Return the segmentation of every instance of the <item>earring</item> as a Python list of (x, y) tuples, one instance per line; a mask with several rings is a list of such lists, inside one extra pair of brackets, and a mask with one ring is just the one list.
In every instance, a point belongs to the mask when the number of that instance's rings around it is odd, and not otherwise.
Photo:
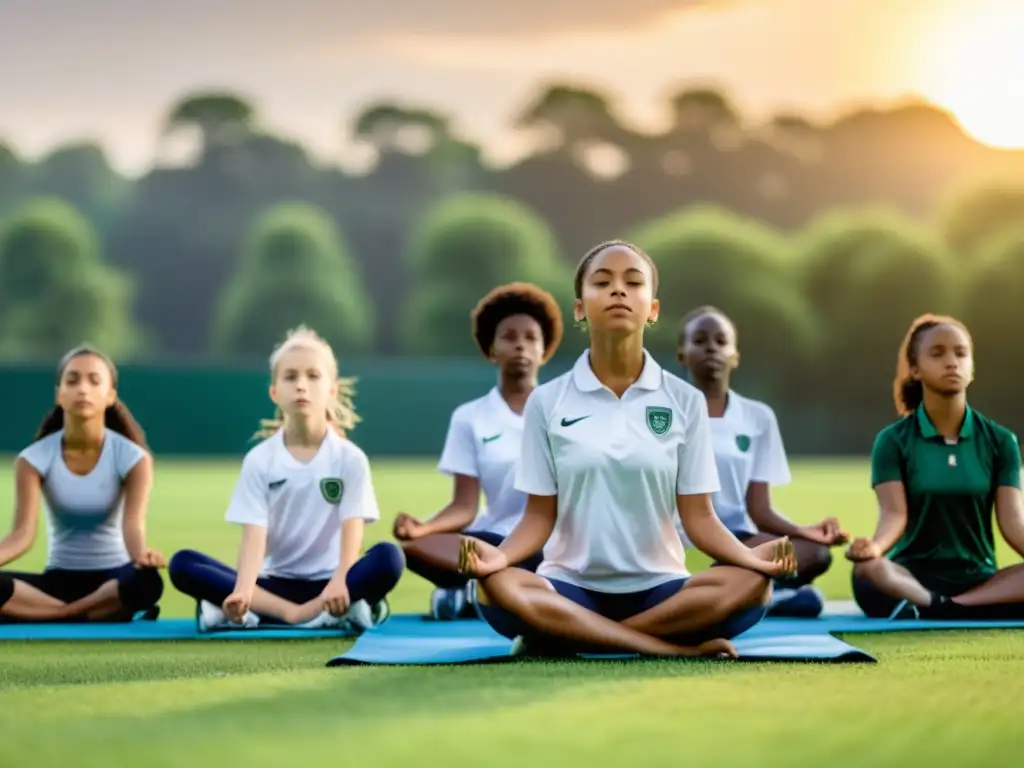
[(650, 320), (650, 319), (646, 322), (646, 326), (653, 329), (657, 324), (657, 320)]
[(587, 321), (586, 316), (580, 319), (574, 320), (574, 326), (580, 329), (581, 331), (586, 332), (587, 330)]

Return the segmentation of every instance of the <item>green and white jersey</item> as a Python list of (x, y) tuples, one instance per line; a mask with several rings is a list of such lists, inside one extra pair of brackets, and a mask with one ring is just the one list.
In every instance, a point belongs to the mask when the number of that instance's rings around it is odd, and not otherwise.
[(557, 496), (557, 519), (537, 573), (588, 589), (612, 593), (638, 592), (688, 575), (681, 540), (676, 532), (677, 495), (710, 494), (720, 490), (704, 395), (688, 383), (662, 369), (646, 351), (642, 375), (620, 398), (601, 384), (590, 367), (588, 352), (583, 352), (571, 371), (536, 389), (527, 402), (521, 455), (515, 487), (530, 495)]

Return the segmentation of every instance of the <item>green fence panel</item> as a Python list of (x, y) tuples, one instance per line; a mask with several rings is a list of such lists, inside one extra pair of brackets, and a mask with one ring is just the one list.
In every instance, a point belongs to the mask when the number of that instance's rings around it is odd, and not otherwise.
[[(249, 441), (261, 419), (274, 414), (268, 392), (269, 376), (264, 368), (166, 367), (125, 365), (120, 368), (120, 395), (145, 430), (154, 452), (164, 455), (195, 456), (238, 456), (253, 445)], [(352, 438), (372, 456), (436, 456), (440, 452), (452, 410), (462, 403), (485, 394), (496, 382), (496, 370), (482, 361), (368, 361), (364, 363), (349, 360), (343, 374), (357, 376), (356, 409), (363, 420), (352, 433)], [(0, 453), (15, 453), (28, 444), (45, 413), (53, 406), (55, 373), (49, 368), (12, 366), (0, 368), (0, 390), (6, 403), (13, 404), (0, 429)], [(554, 364), (544, 371), (546, 380), (566, 369)]]

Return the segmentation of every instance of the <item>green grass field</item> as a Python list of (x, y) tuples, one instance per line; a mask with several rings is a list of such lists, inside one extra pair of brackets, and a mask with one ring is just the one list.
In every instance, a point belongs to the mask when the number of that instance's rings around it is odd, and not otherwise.
[[(877, 665), (793, 665), (693, 662), (591, 663), (516, 662), (505, 665), (456, 668), (324, 668), (325, 661), (347, 647), (343, 641), (211, 642), (148, 644), (0, 644), (0, 766), (166, 766), (209, 765), (270, 766), (354, 763), (376, 766), (471, 764), (475, 766), (576, 765), (809, 766), (1019, 766), (1018, 749), (1023, 746), (1024, 632), (927, 633), (846, 638), (880, 658)], [(222, 521), (238, 464), (161, 461), (150, 516), (151, 544), (169, 555), (181, 547), (196, 547), (232, 563), (239, 532)], [(834, 513), (857, 535), (873, 530), (873, 501), (863, 463), (797, 463), (793, 485), (777, 490), (778, 506), (795, 519), (809, 522)], [(385, 518), (401, 510), (425, 515), (443, 503), (450, 487), (427, 463), (375, 462), (375, 483)], [(428, 584), (408, 573), (391, 598), (395, 611), (423, 611), (429, 592)], [(849, 566), (840, 556), (819, 584), (830, 598), (849, 597)], [(164, 616), (191, 616), (193, 606), (169, 587), (162, 604)], [(34, 551), (18, 568), (41, 568), (46, 544), (41, 530)], [(388, 520), (369, 529), (368, 544), (389, 536)], [(0, 498), (13, 499), (11, 474), (0, 474)], [(1015, 562), (1003, 545), (1001, 563)], [(691, 569), (706, 565), (691, 556)]]

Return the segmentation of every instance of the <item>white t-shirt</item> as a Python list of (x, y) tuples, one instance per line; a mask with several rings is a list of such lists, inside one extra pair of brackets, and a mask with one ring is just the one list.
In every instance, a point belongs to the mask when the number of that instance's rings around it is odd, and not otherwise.
[(704, 397), (696, 388), (662, 369), (646, 351), (643, 373), (620, 399), (597, 380), (584, 351), (571, 371), (536, 389), (526, 405), (522, 454), (515, 486), (526, 494), (557, 495), (557, 519), (538, 574), (601, 592), (624, 593), (650, 589), (668, 581), (688, 576), (682, 543), (676, 533), (677, 495), (713, 494), (719, 487)]
[(88, 475), (74, 474), (64, 462), (62, 444), (62, 429), (35, 442), (18, 454), (42, 476), (42, 494), (45, 502), (48, 537), (47, 569), (88, 570), (104, 570), (122, 567), (130, 561), (123, 534), (123, 485), (125, 478), (145, 454), (144, 449), (110, 429), (105, 430), (103, 444), (98, 462)]
[[(758, 529), (749, 516), (746, 501), (747, 490), (752, 482), (763, 482), (773, 486), (785, 485), (792, 480), (783, 442), (775, 414), (769, 406), (730, 391), (725, 412), (722, 417), (710, 419), (716, 464), (722, 488), (713, 498), (716, 512), (726, 527), (735, 532), (757, 533)], [(680, 525), (678, 530), (684, 537), (684, 542), (689, 545)]]
[(359, 517), (371, 523), (380, 518), (368, 460), (364, 451), (330, 429), (316, 455), (307, 463), (300, 462), (286, 448), (281, 430), (250, 450), (243, 459), (241, 472), (226, 514), (227, 522), (262, 526), (267, 529), (266, 557), (261, 575), (297, 579), (330, 580), (340, 563), (342, 521)]
[(496, 386), (485, 396), (461, 405), (453, 412), (446, 440), (438, 466), (439, 471), (447, 475), (462, 475), (477, 478), (486, 504), (472, 524), (470, 528), (507, 536), (522, 518), (527, 496), (515, 488), (515, 470), (521, 452), (524, 416), (512, 411)]

